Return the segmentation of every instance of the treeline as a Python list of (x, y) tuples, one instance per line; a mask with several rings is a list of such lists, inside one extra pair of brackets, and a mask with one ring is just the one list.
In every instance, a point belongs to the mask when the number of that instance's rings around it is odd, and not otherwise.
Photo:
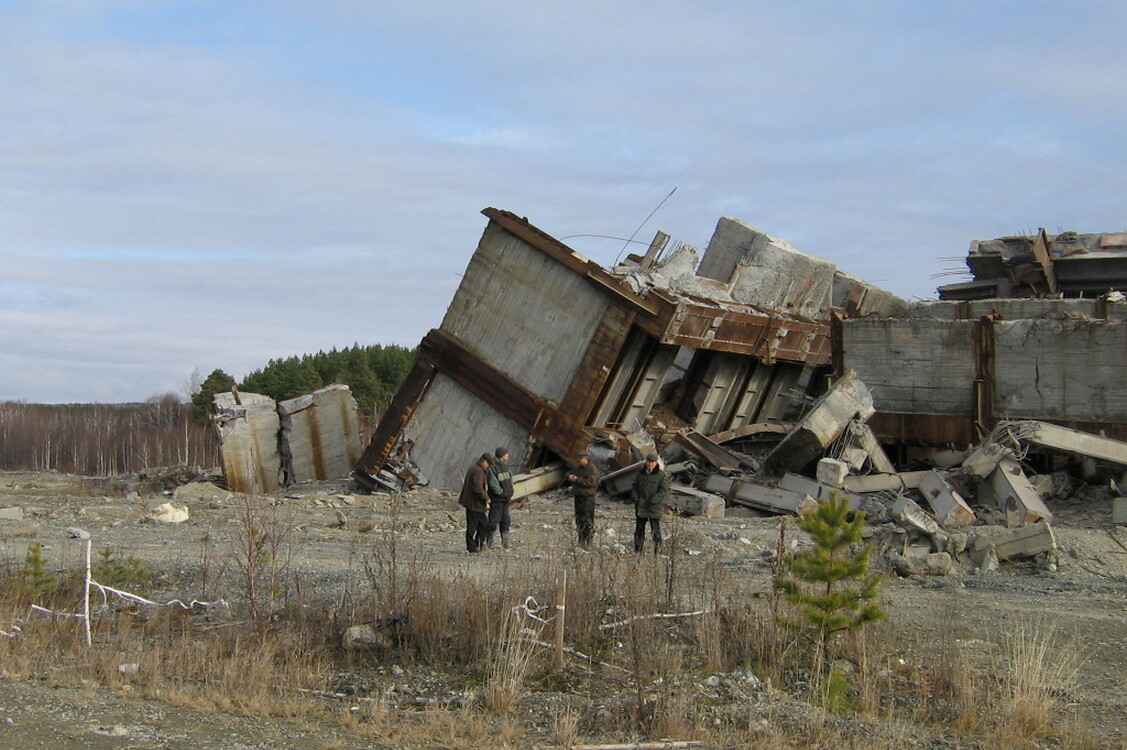
[(202, 381), (189, 383), (190, 402), (175, 393), (159, 394), (140, 404), (82, 404), (48, 405), (0, 401), (0, 470), (51, 470), (93, 476), (108, 476), (179, 464), (206, 469), (219, 465), (219, 440), (210, 422), (213, 395), (237, 385), (240, 391), (264, 394), (281, 401), (336, 383), (347, 384), (356, 399), (363, 429), (367, 431), (377, 413), (382, 413), (414, 364), (418, 350), (397, 346), (353, 346), (346, 349), (272, 360), (239, 383), (218, 368)]
[(54, 405), (0, 402), (0, 470), (51, 470), (93, 476), (110, 476), (162, 466), (181, 465), (211, 468), (218, 464), (218, 439), (214, 430), (191, 421), (189, 406), (177, 394), (168, 393), (139, 404), (76, 404)]
[(418, 351), (395, 345), (378, 345), (362, 346), (356, 344), (344, 349), (270, 360), (265, 367), (251, 372), (239, 383), (221, 369), (210, 373), (192, 398), (193, 417), (198, 424), (206, 424), (211, 411), (212, 396), (236, 385), (240, 391), (268, 395), (276, 401), (289, 399), (331, 384), (344, 384), (349, 386), (365, 425), (378, 413), (382, 413), (414, 364)]

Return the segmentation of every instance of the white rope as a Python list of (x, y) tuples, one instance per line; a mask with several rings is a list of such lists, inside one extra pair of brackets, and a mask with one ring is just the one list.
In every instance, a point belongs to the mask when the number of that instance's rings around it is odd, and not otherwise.
[(710, 614), (712, 610), (699, 610), (699, 611), (680, 613), (659, 613), (648, 615), (639, 615), (622, 621), (600, 625), (598, 630), (608, 630), (626, 626), (638, 621), (650, 619), (669, 619), (685, 617), (692, 617)]
[(517, 605), (512, 608), (512, 612), (519, 615), (522, 614), (532, 619), (545, 624), (554, 620), (556, 616), (545, 618), (540, 616), (540, 613), (552, 608), (552, 605), (539, 605), (533, 596), (528, 596), (523, 604)]

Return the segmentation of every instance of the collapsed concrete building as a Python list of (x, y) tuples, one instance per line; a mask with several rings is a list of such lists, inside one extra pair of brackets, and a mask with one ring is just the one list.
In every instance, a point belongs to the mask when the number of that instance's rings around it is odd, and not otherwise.
[(846, 314), (903, 313), (908, 307), (901, 299), (838, 271), (832, 262), (803, 254), (737, 220), (723, 218), (698, 267), (695, 247), (666, 248), (667, 238), (660, 233), (644, 256), (630, 256), (625, 265), (608, 271), (510, 212), (485, 209), (489, 222), (440, 327), (429, 332), (420, 344), (418, 361), (380, 423), (353, 476), (372, 489), (382, 485), (380, 473), (408, 438), (414, 463), (440, 487), (457, 486), (468, 459), (489, 446), (507, 446), (514, 462), (528, 470), (609, 439), (612, 445), (640, 432), (658, 402), (697, 433), (707, 434), (789, 423), (797, 409), (825, 386), (824, 377), (832, 370), (831, 309), (842, 309)]
[[(902, 531), (887, 556), (901, 572), (943, 573), (964, 556), (983, 569), (1002, 560), (1039, 556), (1055, 548), (1046, 499), (1061, 491), (1053, 468), (1078, 460), (1101, 465), (1115, 492), (1127, 474), (1127, 383), (1122, 376), (1127, 345), (1127, 305), (1105, 286), (1121, 278), (1120, 235), (1062, 235), (975, 242), (966, 262), (976, 281), (942, 288), (944, 299), (911, 304), (735, 219), (721, 218), (702, 256), (659, 232), (647, 251), (607, 270), (506, 210), (484, 209), (488, 223), (441, 325), (422, 340), (416, 362), (352, 473), (368, 490), (410, 488), (425, 473), (438, 487), (455, 488), (473, 456), (503, 445), (524, 473), (517, 478), (518, 496), (552, 488), (579, 450), (589, 450), (605, 471), (603, 490), (623, 495), (644, 454), (656, 448), (678, 481), (668, 504), (681, 512), (717, 515), (732, 504), (770, 513), (795, 513), (833, 492)], [(969, 538), (958, 530), (979, 522), (975, 509), (992, 512), (1017, 531)], [(1127, 512), (1127, 498), (1115, 498), (1115, 514)]]
[[(1092, 299), (1035, 298), (934, 301), (912, 304), (838, 270), (832, 261), (810, 256), (735, 219), (721, 218), (700, 262), (694, 247), (673, 246), (661, 232), (644, 255), (630, 255), (624, 264), (607, 270), (511, 213), (489, 207), (487, 225), (441, 325), (423, 338), (417, 362), (379, 425), (352, 475), (369, 489), (396, 488), (420, 470), (440, 487), (456, 487), (472, 455), (504, 445), (525, 471), (571, 458), (581, 449), (603, 450), (600, 461), (609, 470), (627, 466), (653, 445), (664, 449), (675, 442), (714, 466), (739, 465), (741, 458), (714, 458), (703, 445), (768, 437), (778, 442), (829, 387), (850, 372), (870, 391), (874, 407), (851, 427), (871, 459), (863, 471), (888, 472), (890, 460), (875, 450), (883, 445), (898, 463), (912, 459), (916, 448), (971, 447), (1005, 420), (1043, 420), (1116, 437), (1127, 437), (1127, 385), (1122, 376), (1127, 340), (1126, 307), (1107, 295)], [(1025, 291), (1039, 290), (1034, 271), (1049, 279), (1056, 247), (1043, 233), (1029, 244), (1036, 267), (1006, 273), (1026, 281)], [(974, 271), (991, 243), (974, 244), (967, 264)], [(1072, 294), (1087, 290), (1082, 273), (1069, 273)], [(1106, 247), (1114, 240), (1085, 238), (1087, 245)]]

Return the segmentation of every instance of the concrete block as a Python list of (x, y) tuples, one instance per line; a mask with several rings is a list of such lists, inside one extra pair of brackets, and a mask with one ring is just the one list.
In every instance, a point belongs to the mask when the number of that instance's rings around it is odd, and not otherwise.
[(334, 384), (277, 404), (280, 421), (279, 447), (287, 484), (346, 477), (360, 457), (362, 449), (357, 406), (348, 385)]
[(862, 498), (858, 495), (852, 494), (836, 487), (825, 485), (796, 474), (788, 473), (782, 477), (778, 483), (779, 488), (809, 496), (815, 500), (826, 500), (833, 494), (847, 499), (852, 510), (859, 510), (862, 505)]
[(671, 486), (670, 494), (665, 504), (689, 515), (711, 518), (724, 518), (725, 501), (723, 497), (689, 487), (675, 484)]
[(973, 476), (983, 479), (989, 476), (994, 470), (1002, 459), (1007, 457), (1013, 458), (1012, 452), (1000, 444), (987, 440), (980, 444), (968, 454), (961, 464), (962, 468)]
[(1024, 443), (1030, 443), (1093, 459), (1107, 461), (1121, 465), (1127, 465), (1127, 442), (1107, 438), (1050, 423), (1037, 421), (1001, 422), (995, 429), (995, 435), (1007, 431), (1015, 438)]
[(991, 483), (998, 508), (1006, 513), (1006, 525), (1012, 528), (1039, 521), (1048, 521), (1052, 519), (1052, 515), (1033, 485), (1025, 476), (1019, 464), (1012, 459), (1006, 458), (1001, 460), (991, 476)]
[(1050, 524), (1043, 522), (1038, 522), (1009, 532), (976, 538), (972, 546), (972, 553), (979, 553), (986, 548), (992, 548), (1000, 561), (1022, 559), (1050, 552), (1056, 548), (1055, 539)]
[(953, 569), (953, 559), (947, 552), (932, 553), (928, 547), (908, 547), (902, 554), (892, 556), (891, 561), (895, 570), (902, 576), (938, 576), (950, 574)]
[(875, 434), (869, 426), (863, 422), (854, 421), (850, 427), (851, 436), (865, 452), (868, 459), (874, 471), (881, 473), (895, 473), (895, 468), (880, 444)]
[(216, 415), (215, 420), (221, 439), (221, 457), (226, 485), (230, 491), (252, 494), (266, 493), (278, 489), (282, 482), (281, 459), (278, 449), (279, 418), (274, 400), (262, 394), (242, 393), (237, 396), (231, 393), (221, 393), (214, 396)]
[(906, 529), (914, 529), (930, 535), (937, 535), (942, 531), (937, 521), (929, 515), (916, 503), (910, 498), (903, 496), (895, 501), (892, 507), (892, 516)]
[(836, 487), (841, 487), (849, 471), (849, 467), (845, 462), (830, 458), (824, 458), (818, 461), (816, 477), (819, 483)]
[(1113, 499), (1112, 504), (1112, 523), (1118, 525), (1123, 524), (1127, 524), (1127, 497), (1118, 497)]
[(781, 514), (793, 514), (798, 513), (803, 502), (808, 498), (805, 494), (767, 485), (752, 481), (734, 482), (727, 496), (729, 502)]
[(0, 520), (9, 520), (20, 521), (24, 519), (24, 511), (22, 507), (16, 506), (11, 506), (9, 507), (0, 508)]
[(917, 489), (923, 477), (929, 471), (922, 471), (904, 472), (888, 474), (875, 474), (859, 476), (851, 475), (845, 478), (843, 485), (846, 490), (855, 493), (862, 493), (888, 491), (898, 492), (907, 489)]
[(928, 471), (921, 481), (919, 490), (927, 500), (940, 523), (943, 527), (968, 526), (974, 523), (976, 516), (954, 486), (946, 473), (936, 470)]

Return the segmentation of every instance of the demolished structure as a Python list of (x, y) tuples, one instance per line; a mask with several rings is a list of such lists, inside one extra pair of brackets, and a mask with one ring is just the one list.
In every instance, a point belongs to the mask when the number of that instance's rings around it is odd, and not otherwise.
[[(721, 218), (703, 256), (659, 232), (645, 255), (629, 255), (623, 264), (607, 270), (509, 212), (488, 208), (488, 224), (441, 325), (421, 341), (418, 358), (352, 472), (367, 490), (410, 488), (424, 472), (436, 486), (455, 488), (471, 458), (492, 445), (509, 446), (513, 463), (531, 474), (519, 494), (549, 489), (580, 450), (589, 450), (608, 475), (604, 490), (623, 493), (646, 452), (656, 449), (683, 481), (673, 505), (714, 515), (726, 504), (790, 514), (830, 492), (847, 493), (852, 504), (929, 537), (927, 555), (945, 553), (946, 535), (921, 528), (921, 513), (946, 530), (976, 523), (975, 506), (987, 502), (1016, 527), (1050, 523), (1045, 494), (1022, 469), (1028, 451), (1050, 450), (1127, 468), (1127, 384), (1122, 377), (1127, 340), (1126, 307), (1102, 285), (1117, 278), (1121, 257), (1094, 249), (1120, 246), (1108, 236), (1069, 235), (1086, 250), (1062, 251), (1060, 238), (1041, 234), (1019, 253), (1012, 242), (974, 244), (967, 264), (977, 276), (994, 268), (993, 286), (945, 287), (944, 300), (910, 304), (732, 218)], [(976, 554), (1011, 549), (1000, 541), (972, 544)], [(969, 298), (983, 291), (1027, 294), (1026, 298)], [(918, 513), (897, 502), (913, 497), (923, 502)], [(1100, 263), (1081, 266), (1078, 256), (1086, 253)], [(1023, 551), (1045, 545), (1036, 533)]]
[(309, 480), (336, 479), (347, 475), (361, 454), (361, 438), (356, 403), (347, 385), (335, 384), (279, 403), (262, 394), (232, 392), (216, 394), (213, 398), (215, 414), (212, 418), (221, 440), (220, 452), (226, 488), (237, 492), (264, 493)]

